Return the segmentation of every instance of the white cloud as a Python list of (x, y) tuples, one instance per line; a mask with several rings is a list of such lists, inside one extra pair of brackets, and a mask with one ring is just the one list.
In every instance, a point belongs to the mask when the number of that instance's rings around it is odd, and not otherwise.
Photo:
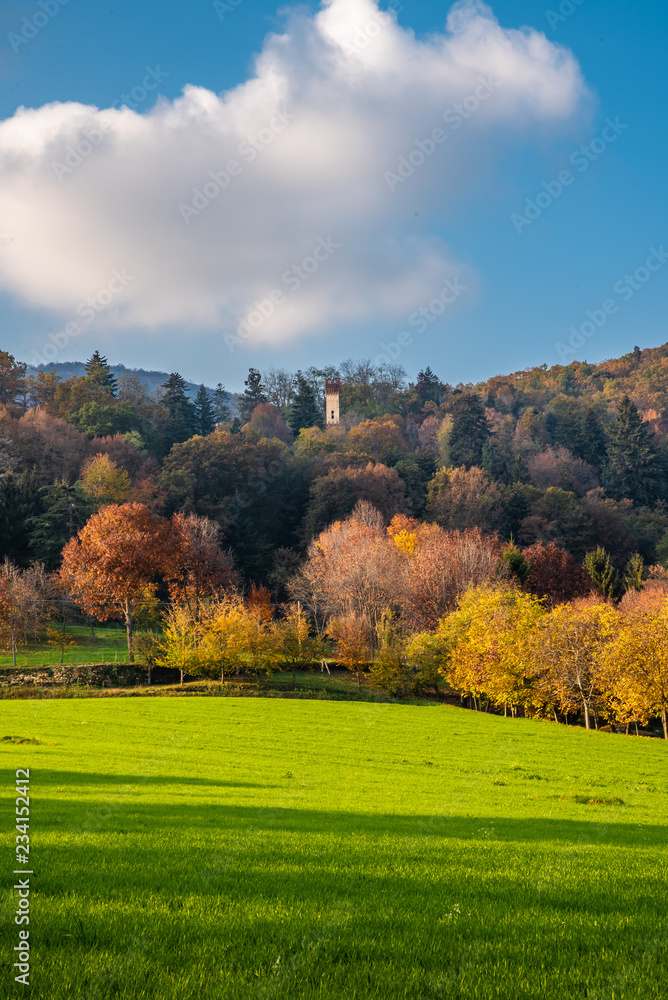
[[(256, 340), (276, 343), (301, 334), (368, 319), (400, 319), (431, 298), (447, 276), (470, 274), (439, 239), (414, 236), (414, 216), (429, 213), (446, 226), (449, 207), (476, 193), (502, 149), (524, 132), (567, 123), (582, 106), (587, 93), (574, 57), (534, 30), (503, 30), (485, 4), (467, 0), (452, 7), (445, 32), (420, 41), (369, 0), (331, 0), (312, 18), (302, 10), (291, 13), (284, 34), (268, 37), (252, 79), (221, 95), (190, 85), (174, 103), (162, 100), (148, 113), (56, 103), (34, 110), (20, 109), (0, 126), (0, 224), (10, 238), (0, 244), (0, 285), (30, 305), (70, 314), (82, 300), (108, 285), (113, 269), (128, 268), (135, 276), (98, 321), (114, 328), (157, 329), (164, 325), (231, 331), (261, 301), (280, 288), (286, 299), (256, 329)], [(311, 255), (319, 237), (340, 244), (296, 290), (284, 275)], [(414, 172), (420, 153), (416, 149), (438, 127), (446, 137)], [(88, 132), (97, 144), (78, 166), (66, 150), (80, 144)], [(224, 183), (229, 162), (236, 160), (226, 188), (209, 200), (195, 200), (195, 189), (214, 196), (212, 172)]]

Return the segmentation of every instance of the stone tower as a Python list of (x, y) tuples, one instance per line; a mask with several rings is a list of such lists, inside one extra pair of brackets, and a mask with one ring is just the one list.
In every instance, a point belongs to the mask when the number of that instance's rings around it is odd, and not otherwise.
[(339, 424), (339, 409), (340, 383), (337, 379), (336, 381), (325, 381), (325, 388), (326, 410), (326, 426)]

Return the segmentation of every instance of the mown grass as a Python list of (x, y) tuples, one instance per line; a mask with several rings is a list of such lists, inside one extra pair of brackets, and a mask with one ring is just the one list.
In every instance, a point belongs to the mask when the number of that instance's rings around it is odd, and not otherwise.
[[(657, 998), (665, 996), (667, 924), (668, 775), (663, 742), (568, 729), (532, 720), (505, 719), (449, 707), (239, 698), (143, 699), (3, 702), (0, 748), (5, 792), (3, 843), (11, 845), (13, 770), (31, 768), (33, 896), (30, 927), (33, 952), (32, 998), (271, 1000), (502, 998)], [(14, 895), (5, 893), (1, 937), (5, 957), (15, 945)], [(0, 996), (24, 995), (13, 985), (6, 957)], [(3, 852), (10, 873), (13, 855)]]
[[(39, 667), (63, 664), (78, 665), (94, 663), (128, 663), (128, 658), (126, 631), (119, 627), (95, 627), (95, 641), (88, 626), (65, 625), (64, 634), (67, 645), (63, 647), (55, 639), (55, 635), (62, 635), (62, 626), (54, 626), (54, 641), (50, 643), (29, 641), (28, 645), (20, 645), (17, 652), (17, 667)], [(4, 650), (0, 654), (0, 667), (12, 667), (12, 652)]]

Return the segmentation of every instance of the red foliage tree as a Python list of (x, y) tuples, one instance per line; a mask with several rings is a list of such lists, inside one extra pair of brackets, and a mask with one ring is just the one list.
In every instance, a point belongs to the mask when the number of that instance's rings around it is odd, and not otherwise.
[(169, 522), (158, 518), (143, 504), (127, 503), (120, 505), (109, 505), (91, 517), (77, 535), (64, 548), (60, 579), (73, 600), (86, 612), (102, 620), (120, 617), (126, 624), (129, 660), (134, 663), (132, 643), (133, 619), (137, 608), (156, 592), (158, 576), (170, 576), (173, 572), (175, 554), (172, 539), (172, 530)]
[(551, 606), (585, 596), (593, 590), (593, 583), (582, 566), (567, 552), (552, 542), (548, 545), (538, 542), (521, 550), (530, 565), (529, 573), (524, 583), (524, 589), (538, 597), (544, 598), (547, 604)]

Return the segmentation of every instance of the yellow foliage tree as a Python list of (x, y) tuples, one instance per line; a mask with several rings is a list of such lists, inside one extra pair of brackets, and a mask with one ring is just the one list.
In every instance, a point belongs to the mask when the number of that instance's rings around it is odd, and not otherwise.
[(123, 504), (129, 499), (132, 488), (129, 475), (125, 469), (116, 465), (106, 454), (98, 454), (86, 460), (81, 470), (80, 480), (83, 493), (94, 502), (98, 509), (107, 504)]
[(604, 665), (608, 654), (608, 645), (615, 638), (619, 625), (619, 614), (609, 605), (584, 600), (570, 604), (560, 604), (544, 616), (535, 632), (532, 649), (538, 692), (545, 703), (555, 705), (565, 712), (582, 709), (587, 730), (591, 727), (592, 712), (600, 702), (605, 673)]
[(531, 696), (531, 675), (529, 651), (530, 636), (545, 612), (538, 600), (512, 587), (502, 586), (485, 586), (469, 590), (460, 598), (457, 609), (439, 624), (438, 633), (452, 645), (449, 662), (443, 669), (449, 683), (463, 694), (468, 693), (475, 699), (484, 695), (496, 706), (510, 707), (513, 715), (518, 705), (529, 705)]
[(619, 630), (608, 647), (604, 665), (606, 682), (605, 686), (616, 715), (621, 722), (635, 721), (644, 724), (653, 716), (661, 716), (664, 738), (668, 740), (668, 602), (664, 601), (660, 606), (632, 613), (622, 618)]

